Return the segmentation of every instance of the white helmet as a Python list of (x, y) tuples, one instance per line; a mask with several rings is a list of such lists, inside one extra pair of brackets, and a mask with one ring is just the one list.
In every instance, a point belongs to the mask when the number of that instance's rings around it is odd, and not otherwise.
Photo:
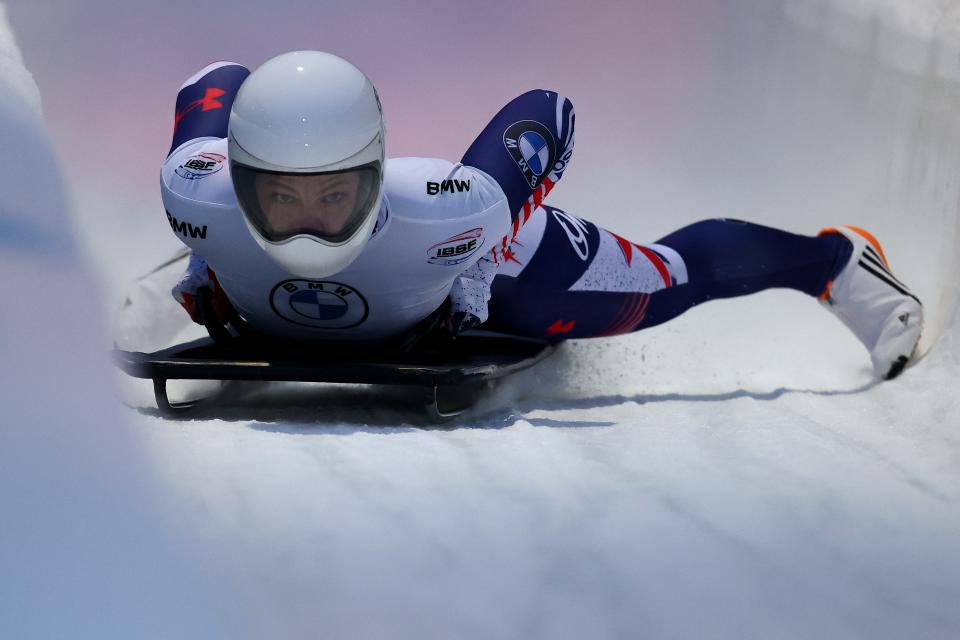
[(238, 201), (251, 234), (267, 254), (290, 273), (305, 278), (323, 278), (345, 269), (362, 251), (377, 220), (382, 197), (385, 129), (379, 99), (371, 82), (354, 65), (332, 54), (301, 50), (274, 57), (250, 74), (241, 86), (232, 107), (229, 122), (228, 147), (231, 174)]

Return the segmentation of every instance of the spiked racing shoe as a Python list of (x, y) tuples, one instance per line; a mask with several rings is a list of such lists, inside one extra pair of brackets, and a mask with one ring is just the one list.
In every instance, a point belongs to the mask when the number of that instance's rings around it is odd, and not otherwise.
[(884, 379), (891, 379), (900, 374), (915, 352), (923, 328), (923, 311), (921, 302), (904, 284), (893, 275), (879, 242), (868, 231), (852, 226), (840, 226), (822, 230), (818, 235), (833, 233), (843, 235), (854, 245), (850, 260), (833, 281), (829, 282), (820, 299), (856, 336), (868, 348), (875, 371)]

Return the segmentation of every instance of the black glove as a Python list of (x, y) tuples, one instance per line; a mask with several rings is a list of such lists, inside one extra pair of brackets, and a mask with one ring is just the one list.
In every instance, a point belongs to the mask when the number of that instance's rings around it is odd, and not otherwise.
[(444, 343), (456, 338), (462, 332), (476, 327), (481, 323), (480, 319), (470, 313), (461, 311), (451, 313), (451, 304), (448, 297), (440, 307), (408, 331), (398, 340), (397, 347), (402, 352), (407, 353), (417, 350), (427, 351), (441, 347)]
[(446, 331), (451, 338), (455, 338), (464, 332), (479, 326), (482, 322), (477, 316), (465, 311), (460, 311), (453, 313), (447, 313), (442, 323), (443, 330)]

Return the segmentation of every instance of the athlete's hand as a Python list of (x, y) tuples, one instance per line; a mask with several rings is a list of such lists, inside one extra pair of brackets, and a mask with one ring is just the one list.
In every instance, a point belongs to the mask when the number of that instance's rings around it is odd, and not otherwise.
[(206, 264), (202, 257), (193, 254), (186, 272), (179, 282), (175, 285), (171, 293), (176, 300), (187, 312), (193, 321), (198, 324), (205, 324), (200, 307), (201, 290), (206, 290), (209, 294), (216, 319), (223, 326), (233, 315), (235, 311), (226, 296), (215, 274)]
[(439, 346), (448, 341), (454, 339), (464, 331), (478, 326), (481, 322), (479, 318), (465, 311), (454, 312), (449, 297), (441, 306), (427, 317), (421, 321), (401, 337), (397, 344), (400, 352), (410, 352), (416, 350), (422, 350), (426, 351)]
[(452, 312), (448, 311), (443, 320), (441, 325), (444, 332), (451, 338), (455, 338), (465, 331), (472, 329), (480, 325), (483, 321), (473, 314), (466, 311), (460, 311)]

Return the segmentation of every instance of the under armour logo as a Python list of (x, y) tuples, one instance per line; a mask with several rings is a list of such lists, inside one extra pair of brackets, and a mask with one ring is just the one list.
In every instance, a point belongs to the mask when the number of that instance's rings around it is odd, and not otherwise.
[(570, 332), (575, 325), (576, 320), (571, 320), (565, 323), (561, 319), (557, 319), (554, 323), (549, 326), (546, 331), (548, 336), (551, 336), (559, 334), (566, 334)]
[(226, 92), (220, 88), (208, 87), (203, 97), (197, 100), (190, 102), (186, 107), (176, 114), (174, 131), (175, 133), (180, 122), (188, 113), (197, 107), (201, 107), (201, 111), (207, 111), (215, 109), (223, 108), (223, 103), (216, 99), (226, 94)]

